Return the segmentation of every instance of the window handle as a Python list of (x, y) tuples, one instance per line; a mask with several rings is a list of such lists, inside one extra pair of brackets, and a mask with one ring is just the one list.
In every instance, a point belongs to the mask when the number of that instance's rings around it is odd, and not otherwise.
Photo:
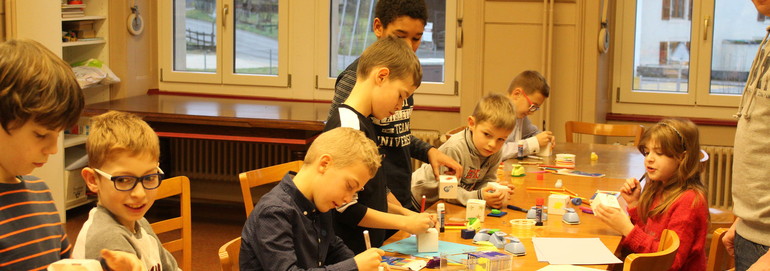
[(710, 16), (706, 16), (705, 20), (704, 18), (703, 28), (704, 26), (703, 35), (703, 39), (705, 42), (708, 38), (708, 36), (709, 26)]
[(227, 17), (227, 16), (229, 12), (229, 5), (225, 4), (223, 8), (222, 15), (222, 23), (223, 27), (226, 27)]

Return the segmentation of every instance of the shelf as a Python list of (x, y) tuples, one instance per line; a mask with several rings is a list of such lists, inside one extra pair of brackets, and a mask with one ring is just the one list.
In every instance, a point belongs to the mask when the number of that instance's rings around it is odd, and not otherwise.
[(98, 199), (96, 198), (95, 198), (84, 197), (76, 199), (67, 201), (66, 204), (66, 208), (67, 210), (81, 206), (87, 204), (94, 202)]
[(67, 148), (83, 144), (85, 144), (87, 137), (87, 135), (81, 135), (65, 134), (64, 137), (63, 148)]
[(62, 43), (62, 47), (66, 47), (81, 46), (99, 44), (103, 44), (107, 42), (103, 39), (101, 39), (99, 40), (77, 41), (71, 42), (64, 42)]
[(106, 16), (82, 16), (80, 17), (76, 17), (62, 18), (62, 21), (75, 21), (94, 20), (105, 20), (106, 18)]

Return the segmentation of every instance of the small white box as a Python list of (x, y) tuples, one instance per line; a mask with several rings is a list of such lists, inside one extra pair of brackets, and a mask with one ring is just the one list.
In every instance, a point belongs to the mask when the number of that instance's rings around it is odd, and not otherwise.
[(466, 220), (470, 218), (477, 218), (480, 222), (484, 222), (486, 214), (485, 213), (486, 201), (479, 199), (468, 199), (466, 206)]
[(48, 271), (102, 271), (101, 265), (98, 260), (90, 259), (64, 259), (51, 263), (47, 268)]
[(492, 188), (496, 190), (494, 191), (502, 191), (503, 194), (504, 192), (505, 197), (502, 202), (503, 206), (507, 205), (510, 195), (509, 193), (510, 189), (508, 186), (495, 182), (490, 182), (487, 184), (487, 188)]
[(568, 195), (556, 194), (551, 194), (548, 198), (548, 214), (563, 215), (565, 212), (564, 208), (567, 207), (570, 199)]
[(458, 181), (456, 176), (450, 175), (439, 175), (439, 198), (444, 199), (457, 199), (457, 193)]
[[(622, 210), (623, 210), (621, 207), (619, 202), (617, 196), (611, 194), (601, 193), (597, 192), (591, 202), (591, 208), (594, 209), (600, 204), (602, 204), (608, 207), (616, 208)], [(596, 215), (595, 211), (593, 215)]]
[(439, 235), (438, 231), (434, 228), (429, 228), (426, 233), (416, 234), (417, 244), (418, 248), (417, 249), (419, 253), (430, 252), (438, 252), (439, 240)]

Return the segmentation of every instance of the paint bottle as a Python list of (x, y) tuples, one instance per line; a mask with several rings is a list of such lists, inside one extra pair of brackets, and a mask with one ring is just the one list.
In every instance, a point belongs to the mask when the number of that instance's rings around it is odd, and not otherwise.
[(543, 226), (543, 209), (544, 199), (542, 198), (537, 198), (536, 201), (536, 208), (535, 212), (536, 216), (535, 218), (536, 222), (535, 226)]
[(438, 203), (437, 205), (437, 209), (438, 217), (440, 228), (440, 232), (444, 232), (445, 230), (445, 218), (446, 214), (445, 207), (444, 203)]
[(524, 146), (522, 142), (518, 143), (518, 149), (517, 158), (520, 159), (520, 160), (525, 158), (524, 151)]

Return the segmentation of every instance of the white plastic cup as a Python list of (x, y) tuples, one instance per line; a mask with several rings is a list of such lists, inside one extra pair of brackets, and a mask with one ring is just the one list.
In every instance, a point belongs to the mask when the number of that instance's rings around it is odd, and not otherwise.
[(556, 158), (555, 162), (556, 166), (568, 168), (575, 168), (575, 161), (576, 155), (574, 154), (569, 154), (563, 153), (561, 154), (556, 154)]
[(537, 155), (539, 156), (546, 157), (551, 156), (552, 152), (552, 142), (550, 142), (543, 148), (541, 148)]

